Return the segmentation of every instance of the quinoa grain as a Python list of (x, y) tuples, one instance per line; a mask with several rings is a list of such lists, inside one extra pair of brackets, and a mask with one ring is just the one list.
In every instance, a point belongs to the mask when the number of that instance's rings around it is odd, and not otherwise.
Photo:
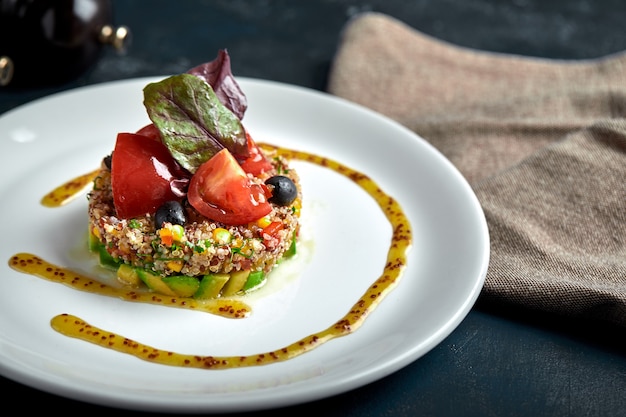
[[(164, 242), (155, 226), (154, 214), (150, 213), (131, 219), (122, 219), (117, 217), (113, 201), (110, 170), (103, 164), (94, 184), (98, 183), (88, 195), (88, 209), (90, 232), (102, 242), (111, 256), (121, 262), (132, 266), (144, 268), (162, 276), (178, 274), (200, 277), (209, 273), (228, 273), (240, 270), (262, 271), (269, 273), (297, 237), (299, 226), (299, 210), (294, 210), (294, 204), (300, 207), (302, 197), (298, 175), (294, 169), (286, 170), (287, 162), (283, 157), (276, 157), (272, 159), (275, 170), (258, 177), (251, 177), (253, 181), (261, 183), (277, 173), (279, 168), (282, 175), (288, 175), (297, 186), (298, 196), (291, 206), (279, 206), (272, 204), (272, 211), (265, 221), (282, 223), (283, 227), (272, 239), (262, 234), (263, 228), (255, 222), (240, 226), (232, 226), (213, 221), (201, 215), (185, 201), (183, 205), (187, 216), (187, 222), (184, 226), (184, 233), (180, 239), (169, 245)], [(230, 236), (227, 242), (222, 239), (226, 230)], [(172, 228), (173, 224), (165, 223), (163, 228)]]

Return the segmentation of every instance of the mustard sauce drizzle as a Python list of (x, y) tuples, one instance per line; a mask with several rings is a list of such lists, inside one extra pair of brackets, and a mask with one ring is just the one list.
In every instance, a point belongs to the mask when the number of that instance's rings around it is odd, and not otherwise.
[(116, 297), (126, 301), (148, 303), (201, 311), (229, 318), (244, 318), (250, 315), (251, 309), (246, 303), (236, 300), (226, 298), (222, 299), (200, 300), (182, 297), (173, 297), (161, 294), (133, 289), (115, 287), (98, 281), (82, 274), (52, 264), (35, 255), (27, 253), (18, 253), (10, 259), (9, 266), (18, 271), (36, 276), (54, 282), (64, 284), (78, 290), (112, 297)]
[[(208, 369), (224, 369), (264, 365), (297, 357), (332, 339), (350, 334), (358, 329), (368, 316), (397, 284), (406, 266), (408, 252), (412, 244), (412, 233), (409, 222), (398, 202), (386, 193), (369, 177), (333, 160), (304, 152), (262, 144), (263, 149), (286, 157), (310, 162), (333, 170), (349, 178), (365, 190), (379, 205), (392, 227), (392, 237), (383, 272), (343, 317), (327, 328), (274, 351), (244, 356), (205, 356), (184, 354), (158, 349), (93, 326), (78, 317), (68, 314), (56, 315), (51, 321), (52, 328), (61, 334), (86, 341), (151, 362), (164, 365)], [(251, 312), (247, 305), (236, 300), (218, 299), (213, 303), (204, 304), (192, 299), (168, 297), (152, 293), (143, 293), (115, 288), (98, 282), (90, 278), (51, 264), (34, 255), (22, 253), (13, 256), (8, 263), (14, 269), (56, 282), (63, 283), (77, 289), (105, 295), (118, 297), (128, 301), (137, 301), (198, 310), (233, 318), (244, 318)], [(77, 178), (58, 188), (45, 197), (41, 203), (49, 207), (60, 206), (73, 197), (70, 193), (80, 191), (87, 183), (95, 178), (94, 172)]]
[(83, 190), (89, 185), (90, 185), (97, 176), (99, 170), (95, 170), (91, 172), (75, 178), (56, 188), (44, 196), (41, 200), (41, 205), (52, 208), (59, 207), (66, 204), (73, 199)]

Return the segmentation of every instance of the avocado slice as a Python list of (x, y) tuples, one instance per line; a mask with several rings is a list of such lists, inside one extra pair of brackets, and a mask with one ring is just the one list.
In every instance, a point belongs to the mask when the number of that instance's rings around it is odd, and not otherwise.
[(263, 285), (266, 281), (266, 274), (262, 271), (255, 271), (250, 273), (247, 280), (243, 286), (242, 289), (243, 292), (249, 292), (253, 290), (257, 289)]
[(199, 282), (199, 286), (193, 297), (197, 299), (211, 299), (219, 297), (220, 292), (226, 283), (230, 278), (230, 274), (223, 273), (221, 274), (209, 274), (204, 276)]
[(116, 274), (119, 281), (125, 285), (130, 286), (135, 288), (139, 287), (140, 283), (142, 282), (138, 275), (137, 268), (131, 266), (127, 264), (120, 264), (117, 270)]
[(136, 269), (139, 277), (146, 285), (151, 291), (165, 295), (172, 296), (179, 296), (163, 281), (162, 277), (144, 269)]
[(99, 259), (100, 265), (106, 268), (116, 271), (121, 263), (118, 261), (108, 253), (104, 245), (101, 245), (98, 249)]
[(222, 291), (222, 296), (226, 297), (235, 295), (244, 287), (250, 274), (250, 270), (242, 270), (238, 271), (234, 271), (230, 273), (230, 278), (223, 288)]
[(89, 232), (88, 241), (88, 246), (90, 251), (94, 252), (98, 252), (99, 250), (103, 245), (103, 243), (91, 232)]
[(294, 234), (290, 247), (284, 252), (283, 257), (287, 258), (291, 258), (292, 257), (296, 254), (297, 250), (296, 245), (296, 240), (295, 231)]
[(200, 286), (200, 281), (196, 278), (190, 276), (184, 275), (175, 275), (169, 276), (162, 277), (162, 281), (175, 293), (179, 296), (184, 297), (192, 297), (198, 290)]

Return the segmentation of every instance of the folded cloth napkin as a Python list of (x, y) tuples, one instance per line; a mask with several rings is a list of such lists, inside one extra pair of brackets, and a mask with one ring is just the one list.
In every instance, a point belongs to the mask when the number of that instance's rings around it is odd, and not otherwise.
[(436, 147), (458, 168), (473, 188), (485, 212), (491, 240), (490, 264), (479, 302), (508, 308), (517, 307), (580, 319), (607, 322), (626, 327), (626, 53), (594, 60), (561, 61), (492, 53), (463, 48), (427, 36), (396, 19), (379, 13), (369, 12), (354, 17), (345, 26), (329, 73), (328, 92), (368, 107), (405, 125)]

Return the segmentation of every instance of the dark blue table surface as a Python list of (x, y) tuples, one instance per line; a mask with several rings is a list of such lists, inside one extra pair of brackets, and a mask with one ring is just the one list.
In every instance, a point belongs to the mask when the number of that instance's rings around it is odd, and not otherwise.
[[(416, 1), (392, 0), (349, 1), (345, 0), (287, 1), (201, 0), (115, 0), (113, 23), (130, 26), (134, 41), (124, 57), (107, 48), (97, 63), (79, 78), (59, 86), (17, 91), (0, 90), (0, 113), (42, 96), (85, 85), (121, 79), (181, 72), (213, 58), (220, 47), (229, 49), (235, 75), (273, 80), (323, 90), (342, 27), (353, 14), (365, 11), (379, 11), (395, 17), (426, 33), (459, 45), (491, 51), (560, 59), (581, 59), (594, 58), (626, 50), (626, 3), (619, 0), (575, 0), (571, 1), (515, 0), (420, 0)], [(398, 372), (356, 390), (308, 404), (241, 415), (290, 416), (306, 412), (328, 416), (626, 416), (626, 344), (622, 341), (624, 330), (603, 325), (574, 323), (562, 318), (483, 305), (479, 302), (455, 331), (429, 353)], [(0, 377), (0, 391), (4, 401), (0, 415), (12, 415), (10, 408), (21, 414), (56, 411), (73, 415), (109, 412), (118, 415), (139, 415), (143, 413), (113, 409), (55, 396)]]

